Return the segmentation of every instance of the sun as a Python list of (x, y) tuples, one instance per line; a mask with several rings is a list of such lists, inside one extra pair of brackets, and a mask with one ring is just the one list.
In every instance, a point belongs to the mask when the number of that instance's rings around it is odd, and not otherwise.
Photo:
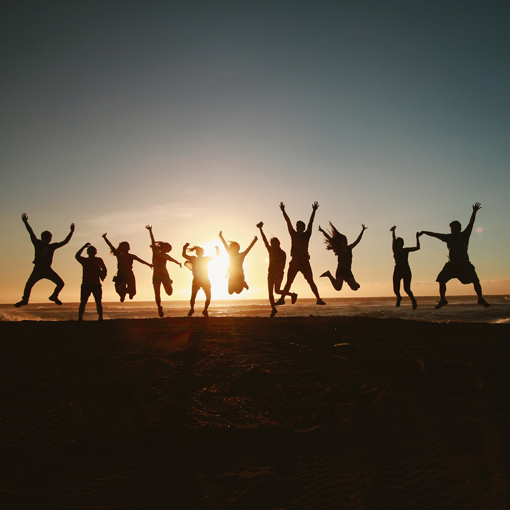
[[(204, 256), (213, 258), (208, 265), (208, 271), (211, 284), (211, 289), (212, 299), (230, 299), (232, 296), (228, 294), (228, 274), (229, 258), (224, 248), (220, 242), (211, 241), (203, 245), (204, 251)], [(217, 245), (220, 248), (219, 254), (216, 258), (216, 249)]]

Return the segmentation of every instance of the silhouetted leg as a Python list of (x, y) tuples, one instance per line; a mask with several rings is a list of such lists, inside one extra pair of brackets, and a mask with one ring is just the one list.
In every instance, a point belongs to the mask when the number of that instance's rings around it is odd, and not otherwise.
[(124, 302), (127, 291), (127, 286), (126, 282), (118, 277), (117, 276), (117, 280), (115, 282), (115, 289), (120, 298), (120, 302)]
[(474, 282), (474, 288), (476, 293), (478, 297), (478, 304), (479, 304), (485, 307), (490, 307), (489, 303), (483, 298), (481, 285), (479, 281), (475, 281), (477, 282)]
[(397, 298), (396, 303), (396, 307), (399, 307), (401, 303), (402, 298), (400, 292), (400, 284), (401, 278), (397, 271), (395, 270), (393, 274), (393, 289), (395, 294)]
[(48, 299), (59, 305), (63, 303), (57, 298), (60, 292), (64, 286), (64, 282), (56, 272), (50, 269), (46, 277), (48, 279), (53, 282), (56, 286), (52, 295)]
[(197, 283), (193, 282), (192, 285), (192, 292), (190, 302), (190, 309), (188, 313), (188, 317), (189, 316), (193, 315), (194, 311), (194, 307), (197, 294), (198, 291), (200, 287)]
[(446, 299), (446, 283), (444, 282), (439, 282), (439, 286), (440, 300), (435, 307), (435, 309), (439, 309), (443, 307), (448, 303)]
[(206, 298), (203, 311), (202, 312), (203, 315), (207, 317), (208, 315), (208, 308), (210, 304), (211, 298), (211, 289), (210, 285), (202, 287), (204, 291)]
[(158, 310), (158, 315), (163, 318), (163, 310), (161, 304), (161, 292), (160, 294), (161, 281), (159, 280), (153, 280), (153, 286), (155, 295), (155, 299)]
[(417, 309), (417, 303), (415, 298), (411, 290), (411, 282), (412, 276), (410, 272), (409, 274), (404, 277), (403, 282), (404, 291), (405, 291), (411, 300), (413, 309)]
[(103, 320), (103, 316), (102, 297), (102, 287), (99, 283), (98, 285), (92, 292), (96, 304), (96, 308), (98, 315), (98, 320)]
[(284, 299), (285, 295), (289, 294), (290, 288), (297, 274), (298, 270), (295, 264), (294, 265), (291, 259), (288, 270), (287, 274), (287, 278), (285, 286), (282, 292), (281, 291), (282, 297), (274, 304), (279, 305), (284, 305), (285, 301)]
[(33, 286), (39, 281), (45, 277), (44, 275), (34, 269), (26, 283), (24, 290), (22, 300), (16, 304), (20, 306), (28, 303)]
[(136, 282), (135, 278), (134, 273), (131, 272), (127, 277), (126, 282), (126, 289), (130, 299), (134, 299), (133, 298), (136, 294)]
[(301, 270), (312, 291), (316, 298), (316, 304), (320, 305), (324, 305), (326, 304), (320, 297), (317, 286), (314, 282), (313, 278), (313, 274), (310, 263), (308, 262), (302, 266)]
[(278, 294), (283, 296), (287, 295), (291, 296), (291, 301), (293, 305), (297, 301), (298, 294), (290, 291), (286, 294), (285, 295), (281, 289), (281, 285), (283, 280), (283, 272), (280, 272), (274, 279), (274, 290), (275, 294)]
[(82, 284), (81, 289), (80, 297), (79, 314), (78, 321), (82, 321), (87, 302), (90, 295), (90, 291), (87, 287)]
[(325, 277), (329, 278), (330, 281), (335, 290), (339, 291), (342, 289), (343, 285), (343, 279), (337, 279), (332, 276), (329, 270), (319, 276), (321, 277)]

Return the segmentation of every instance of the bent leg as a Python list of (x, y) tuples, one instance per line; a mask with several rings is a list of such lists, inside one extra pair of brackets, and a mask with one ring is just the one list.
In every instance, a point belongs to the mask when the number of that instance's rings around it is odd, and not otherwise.
[(28, 303), (32, 289), (35, 284), (36, 283), (45, 277), (40, 271), (36, 271), (35, 268), (34, 268), (26, 283), (23, 294), (22, 301), (24, 304)]

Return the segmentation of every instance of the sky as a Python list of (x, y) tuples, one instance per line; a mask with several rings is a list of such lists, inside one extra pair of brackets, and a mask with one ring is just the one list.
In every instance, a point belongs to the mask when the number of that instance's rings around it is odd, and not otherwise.
[[(0, 303), (18, 302), (32, 268), (33, 248), (20, 216), (25, 211), (36, 234), (49, 229), (55, 242), (65, 238), (73, 221), (77, 231), (68, 245), (56, 251), (53, 267), (67, 282), (60, 299), (78, 302), (82, 269), (73, 256), (86, 241), (96, 246), (110, 273), (103, 286), (105, 301), (117, 300), (111, 280), (117, 265), (100, 235), (106, 232), (113, 244), (128, 240), (132, 253), (151, 261), (147, 224), (152, 224), (156, 239), (172, 243), (172, 256), (181, 261), (182, 244), (201, 245), (212, 253), (219, 242), (218, 231), (245, 248), (258, 232), (255, 225), (263, 220), (267, 235), (280, 238), (284, 251), (290, 252), (290, 238), (278, 204), (283, 200), (292, 221), (309, 219), (313, 201), (320, 202), (309, 250), (316, 282), (322, 297), (391, 296), (393, 263), (390, 227), (394, 224), (407, 245), (414, 245), (416, 230), (447, 232), (452, 219), (467, 225), (473, 202), (482, 202), (470, 243), (470, 254), (486, 294), (510, 294), (510, 183), (509, 6), (507, 2), (449, 1), (406, 2), (354, 1), (85, 1), (66, 2), (11, 2), (0, 19), (0, 153), (1, 185), (0, 216)], [(356, 293), (347, 287), (338, 294), (320, 273), (336, 269), (336, 257), (325, 248), (317, 226), (327, 227), (329, 220), (353, 243), (365, 223), (368, 228), (353, 254), (353, 272), (362, 289)], [(436, 295), (435, 278), (447, 259), (446, 245), (437, 239), (422, 237), (421, 250), (410, 255), (415, 295)], [(260, 238), (244, 262), (249, 288), (240, 298), (266, 298), (267, 253)], [(175, 299), (189, 299), (192, 273), (169, 263)], [(212, 265), (213, 298), (227, 298), (226, 259), (223, 248), (221, 258)], [(136, 265), (137, 300), (153, 300), (150, 268)], [(54, 287), (47, 280), (34, 286), (32, 302), (45, 302)], [(449, 294), (472, 294), (472, 286), (451, 282)], [(294, 288), (303, 297), (314, 297), (300, 274)]]

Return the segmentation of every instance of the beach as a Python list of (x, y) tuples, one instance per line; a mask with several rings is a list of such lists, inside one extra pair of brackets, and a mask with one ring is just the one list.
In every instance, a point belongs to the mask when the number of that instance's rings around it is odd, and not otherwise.
[(360, 317), (200, 317), (189, 318), (147, 319), (118, 319), (101, 322), (43, 321), (0, 322), (0, 389), (1, 393), (0, 438), (2, 457), (0, 500), (4, 508), (124, 509), (129, 508), (300, 508), (505, 508), (510, 498), (510, 375), (508, 371), (510, 324), (454, 323)]

